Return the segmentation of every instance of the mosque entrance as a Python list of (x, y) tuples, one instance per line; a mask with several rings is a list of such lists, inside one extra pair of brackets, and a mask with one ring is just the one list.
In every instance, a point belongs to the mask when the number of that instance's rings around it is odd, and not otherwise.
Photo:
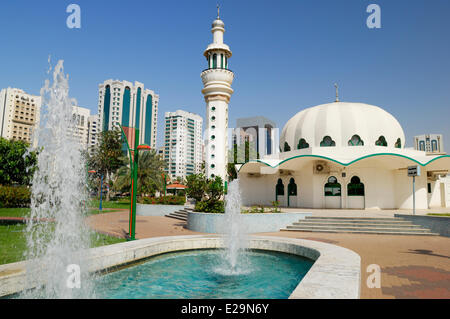
[(347, 186), (347, 208), (354, 209), (365, 209), (365, 191), (364, 184), (360, 182), (360, 178), (357, 176), (353, 176), (350, 182)]
[(291, 178), (288, 185), (288, 191), (287, 206), (290, 207), (297, 207), (297, 186), (295, 182), (294, 178)]
[(340, 184), (335, 176), (332, 176), (328, 178), (327, 182), (324, 186), (325, 206), (325, 208), (330, 209), (340, 209), (341, 207), (341, 184)]

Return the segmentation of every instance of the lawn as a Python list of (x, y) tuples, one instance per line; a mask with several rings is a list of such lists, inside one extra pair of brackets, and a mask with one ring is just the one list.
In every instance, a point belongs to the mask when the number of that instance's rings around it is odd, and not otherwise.
[[(24, 254), (26, 251), (26, 224), (4, 225), (0, 225), (0, 264), (10, 263), (20, 261), (24, 259)], [(117, 238), (98, 233), (92, 231), (90, 232), (91, 240), (91, 247), (95, 247), (108, 245), (126, 241), (125, 239)]]
[[(102, 211), (98, 211), (100, 201), (97, 199), (91, 199), (88, 203), (88, 215), (110, 212), (109, 208), (110, 209), (129, 209), (130, 203), (130, 198), (123, 198), (123, 199), (108, 201), (102, 200)], [(30, 213), (30, 208), (0, 208), (0, 217), (29, 217)]]
[(28, 217), (30, 213), (30, 208), (0, 208), (0, 217)]
[(435, 216), (439, 216), (450, 217), (450, 213), (428, 213), (427, 215)]
[[(128, 198), (123, 198), (123, 199), (108, 201), (102, 200), (102, 208), (127, 209), (129, 209), (130, 205), (130, 199)], [(91, 199), (89, 202), (89, 208), (96, 209), (98, 210), (99, 206), (100, 200), (96, 199)]]

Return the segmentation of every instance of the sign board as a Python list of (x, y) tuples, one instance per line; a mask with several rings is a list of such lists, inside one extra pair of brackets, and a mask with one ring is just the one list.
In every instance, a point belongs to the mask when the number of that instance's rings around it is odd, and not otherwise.
[(407, 168), (408, 172), (408, 176), (411, 177), (416, 176), (420, 176), (420, 166), (416, 165), (417, 166), (410, 166)]

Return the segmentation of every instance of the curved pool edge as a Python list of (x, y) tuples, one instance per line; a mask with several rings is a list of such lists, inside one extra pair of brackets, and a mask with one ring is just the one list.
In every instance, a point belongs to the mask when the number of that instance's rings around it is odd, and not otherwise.
[[(309, 258), (315, 261), (311, 268), (290, 295), (289, 299), (307, 298), (314, 299), (354, 299), (360, 297), (361, 260), (359, 255), (348, 249), (334, 245), (310, 240), (269, 236), (257, 236), (251, 235), (249, 239), (248, 248), (289, 253)], [(90, 257), (82, 267), (87, 267), (90, 272), (97, 272), (106, 271), (143, 260), (150, 257), (170, 252), (198, 249), (204, 249), (223, 248), (223, 237), (219, 235), (189, 235), (187, 236), (176, 236), (160, 237), (143, 239), (90, 249)], [(0, 265), (0, 297), (20, 292), (25, 288), (26, 268), (27, 261)]]

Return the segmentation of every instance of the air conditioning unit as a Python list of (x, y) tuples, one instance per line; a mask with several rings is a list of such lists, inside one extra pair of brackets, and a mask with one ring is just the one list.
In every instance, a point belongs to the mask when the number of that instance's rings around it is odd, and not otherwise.
[(315, 161), (313, 168), (314, 174), (326, 174), (330, 172), (330, 171), (329, 167), (327, 163), (323, 161), (317, 161), (316, 163)]

